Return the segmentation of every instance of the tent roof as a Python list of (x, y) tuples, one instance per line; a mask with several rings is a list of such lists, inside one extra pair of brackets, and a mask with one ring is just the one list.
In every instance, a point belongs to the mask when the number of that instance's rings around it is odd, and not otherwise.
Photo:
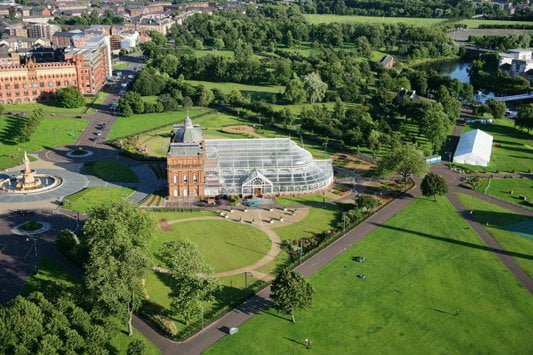
[(460, 136), (459, 142), (455, 152), (454, 157), (472, 154), (488, 162), (490, 161), (491, 151), (492, 147), (493, 137), (487, 133), (479, 129), (475, 129), (465, 133)]

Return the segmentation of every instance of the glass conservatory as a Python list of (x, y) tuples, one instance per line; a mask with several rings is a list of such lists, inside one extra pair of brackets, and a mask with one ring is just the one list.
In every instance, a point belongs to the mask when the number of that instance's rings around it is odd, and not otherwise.
[(204, 140), (205, 152), (205, 195), (234, 194), (261, 196), (274, 194), (278, 195), (314, 192), (324, 189), (333, 182), (333, 172), (331, 160), (315, 160), (310, 153), (287, 138), (269, 138), (267, 139), (208, 139)]

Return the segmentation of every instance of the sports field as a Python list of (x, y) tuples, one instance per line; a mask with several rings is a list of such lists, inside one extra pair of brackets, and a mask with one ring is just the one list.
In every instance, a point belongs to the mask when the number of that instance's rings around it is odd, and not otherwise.
[[(263, 353), (276, 354), (317, 353), (340, 354), (352, 353), (358, 349), (369, 349), (376, 353), (531, 353), (533, 332), (530, 325), (533, 318), (533, 299), (527, 290), (518, 284), (493, 253), (489, 251), (445, 198), (436, 201), (420, 198), (314, 275), (310, 280), (316, 291), (311, 310), (296, 313), (296, 323), (268, 308), (239, 327), (237, 334), (223, 338), (206, 352), (213, 354), (242, 354)], [(366, 256), (366, 261), (362, 263), (353, 262), (353, 256)], [(312, 343), (312, 351), (307, 350), (304, 341), (307, 337)], [(357, 274), (366, 274), (366, 280), (357, 279)]]
[(329, 23), (335, 22), (340, 23), (350, 23), (383, 24), (392, 24), (401, 23), (419, 26), (431, 26), (439, 24), (445, 21), (444, 19), (426, 18), (393, 17), (355, 16), (312, 14), (304, 14), (306, 20), (312, 24)]
[[(361, 16), (351, 16), (323, 14), (304, 14), (305, 17), (308, 22), (312, 24), (329, 23), (335, 22), (340, 23), (354, 23), (377, 24), (392, 24), (401, 23), (410, 25), (428, 27), (438, 25), (444, 23), (448, 19), (436, 18), (422, 18), (400, 17)], [(454, 23), (462, 24), (470, 28), (477, 28), (481, 25), (508, 25), (510, 24), (531, 25), (531, 22), (523, 21), (485, 20), (464, 19)]]

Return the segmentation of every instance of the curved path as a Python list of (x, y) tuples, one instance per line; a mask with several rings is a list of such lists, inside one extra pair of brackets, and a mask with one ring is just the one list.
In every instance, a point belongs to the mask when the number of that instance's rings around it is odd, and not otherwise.
[[(266, 265), (274, 260), (278, 256), (281, 251), (281, 240), (277, 234), (270, 228), (256, 224), (247, 224), (258, 229), (266, 234), (269, 238), (271, 242), (271, 247), (268, 253), (262, 258), (253, 264), (242, 267), (238, 269), (208, 275), (209, 278), (217, 278), (242, 274), (246, 272), (249, 272), (258, 276), (262, 279), (270, 280), (274, 279), (270, 276), (256, 271), (256, 269)], [(194, 217), (169, 221), (167, 223), (170, 225), (194, 221), (210, 220), (225, 221), (236, 223), (242, 223), (237, 220), (231, 219), (224, 219), (220, 217), (208, 216), (204, 216), (202, 217)], [(156, 268), (160, 271), (164, 272), (167, 270), (160, 268)]]

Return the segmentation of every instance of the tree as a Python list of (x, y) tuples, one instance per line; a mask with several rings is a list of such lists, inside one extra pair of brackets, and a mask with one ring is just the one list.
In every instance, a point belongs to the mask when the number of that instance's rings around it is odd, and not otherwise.
[(293, 104), (301, 103), (305, 100), (306, 94), (303, 82), (297, 77), (290, 81), (286, 86), (284, 94), (284, 98), (288, 101)]
[(167, 38), (161, 33), (157, 31), (152, 31), (148, 34), (151, 38), (152, 42), (159, 46), (164, 45), (167, 43)]
[(225, 44), (223, 39), (221, 38), (216, 38), (214, 42), (214, 46), (217, 50), (221, 50), (225, 48)]
[(44, 113), (42, 109), (34, 109), (31, 114), (30, 117), (23, 119), (22, 124), (18, 132), (18, 137), (17, 135), (16, 140), (20, 143), (28, 142), (30, 140), (31, 136), (36, 130), (40, 124), (44, 117)]
[(319, 74), (315, 72), (303, 76), (303, 82), (306, 93), (308, 98), (311, 103), (319, 102), (323, 100), (328, 89), (328, 85), (322, 81)]
[(233, 105), (241, 103), (245, 101), (245, 99), (241, 91), (237, 89), (233, 89), (227, 97), (228, 102)]
[(189, 108), (193, 106), (193, 102), (191, 98), (189, 96), (185, 96), (183, 99), (183, 104), (184, 108)]
[(432, 144), (433, 148), (433, 151), (436, 151), (446, 138), (447, 135), (450, 128), (450, 122), (440, 103), (432, 104), (426, 106), (420, 125), (421, 129), (420, 130)]
[(85, 282), (88, 292), (94, 303), (106, 313), (115, 315), (118, 319), (127, 320), (129, 335), (133, 334), (132, 322), (133, 312), (140, 304), (138, 295), (143, 290), (141, 281), (150, 265), (150, 260), (146, 252), (154, 227), (154, 223), (150, 215), (141, 211), (135, 204), (129, 201), (123, 201), (112, 205), (104, 205), (93, 208), (89, 212), (91, 216), (83, 227), (84, 239), (89, 251), (89, 259), (86, 265), (86, 275)]
[(273, 301), (273, 307), (280, 312), (291, 316), (293, 323), (295, 323), (294, 311), (301, 309), (306, 309), (311, 306), (314, 290), (312, 286), (304, 279), (302, 275), (288, 270), (283, 270), (272, 283), (271, 288), (271, 297)]
[(503, 118), (505, 114), (507, 109), (505, 103), (501, 101), (497, 101), (493, 99), (489, 99), (487, 102), (487, 106), (489, 107), (490, 112), (494, 118), (498, 119), (499, 118)]
[(172, 310), (181, 316), (187, 325), (192, 321), (197, 320), (202, 310), (202, 302), (212, 300), (214, 291), (218, 288), (216, 280), (204, 277), (210, 274), (214, 271), (207, 263), (195, 244), (187, 239), (164, 243), (159, 252), (159, 257), (163, 263), (169, 270), (171, 277), (170, 292), (169, 296)]
[(528, 133), (533, 127), (533, 104), (523, 105), (519, 110), (518, 113), (515, 119), (515, 125), (523, 129), (527, 129)]
[(72, 231), (68, 229), (61, 230), (56, 239), (56, 246), (57, 250), (68, 257), (75, 258), (78, 246), (79, 246), (80, 242), (76, 234)]
[(62, 107), (71, 108), (83, 107), (85, 104), (85, 100), (80, 90), (76, 87), (68, 87), (66, 88), (62, 88), (57, 91), (57, 101)]
[(376, 198), (371, 195), (365, 194), (357, 194), (355, 197), (355, 205), (358, 209), (371, 210), (379, 206), (379, 202)]
[(132, 341), (128, 344), (126, 355), (143, 355), (146, 351), (146, 345), (144, 341), (140, 339), (135, 339)]
[(4, 107), (1, 103), (0, 105), (0, 115), (2, 115), (4, 111)]
[(442, 196), (448, 192), (448, 186), (445, 179), (438, 175), (433, 173), (428, 173), (422, 181), (421, 186), (422, 195), (430, 197), (434, 197), (436, 202), (436, 195)]
[(385, 175), (397, 173), (403, 177), (405, 185), (407, 180), (413, 176), (423, 176), (427, 170), (427, 167), (424, 154), (413, 145), (401, 144), (392, 148), (380, 161), (378, 166), (381, 173)]

